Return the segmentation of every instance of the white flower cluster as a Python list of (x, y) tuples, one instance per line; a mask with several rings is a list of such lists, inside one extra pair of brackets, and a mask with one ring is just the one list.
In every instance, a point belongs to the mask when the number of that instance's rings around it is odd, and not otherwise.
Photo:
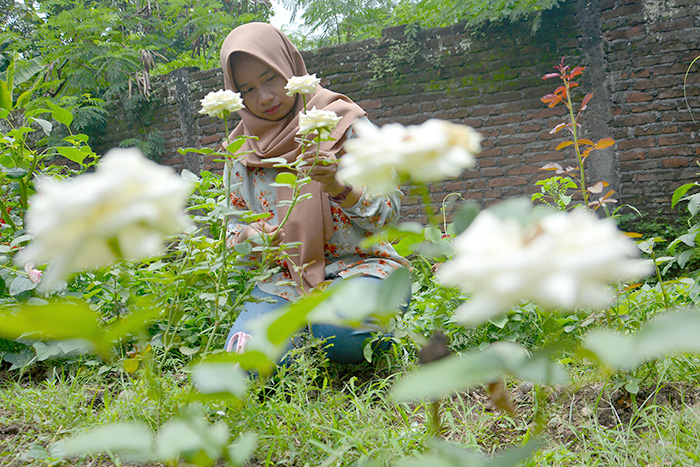
[(137, 149), (113, 149), (104, 156), (94, 172), (63, 180), (41, 178), (36, 181), (37, 192), (31, 199), (26, 218), (27, 229), (35, 238), (16, 257), (16, 264), (35, 263), (51, 263), (41, 282), (44, 287), (49, 288), (69, 273), (108, 265), (120, 259), (144, 259), (163, 252), (163, 236), (181, 232), (190, 222), (183, 212), (185, 202), (192, 190), (191, 184), (168, 168), (146, 159)]
[(295, 94), (312, 94), (316, 92), (317, 87), (322, 80), (314, 75), (294, 76), (289, 79), (284, 88), (288, 90), (287, 95), (291, 97)]
[(639, 252), (633, 240), (618, 230), (611, 219), (600, 219), (586, 210), (579, 209), (572, 212), (555, 212), (523, 227), (519, 220), (512, 218), (501, 219), (489, 210), (481, 212), (466, 231), (456, 238), (454, 244), (455, 256), (438, 270), (437, 277), (443, 285), (459, 287), (473, 294), (457, 311), (456, 320), (472, 324), (479, 324), (499, 314), (523, 299), (534, 302), (546, 308), (606, 307), (615, 298), (606, 283), (647, 276), (653, 269), (651, 263), (637, 258)]
[(300, 128), (297, 134), (304, 135), (315, 133), (318, 135), (321, 140), (326, 140), (330, 137), (330, 133), (335, 129), (342, 118), (332, 111), (321, 110), (314, 107), (310, 110), (305, 112), (300, 112), (299, 117), (299, 126)]
[(345, 148), (347, 152), (340, 160), (340, 178), (351, 184), (365, 186), (371, 193), (380, 193), (397, 186), (401, 177), (407, 177), (416, 182), (432, 182), (459, 176), (463, 170), (475, 166), (475, 155), (481, 151), (481, 137), (472, 127), (451, 123), (443, 120), (431, 119), (420, 125), (406, 127), (396, 123), (385, 125), (380, 129), (366, 122), (357, 122), (354, 127), (359, 137), (347, 141)]
[(201, 101), (202, 109), (200, 109), (199, 113), (208, 115), (212, 117), (222, 118), (226, 118), (230, 113), (238, 111), (245, 107), (240, 94), (229, 90), (221, 90), (208, 93)]

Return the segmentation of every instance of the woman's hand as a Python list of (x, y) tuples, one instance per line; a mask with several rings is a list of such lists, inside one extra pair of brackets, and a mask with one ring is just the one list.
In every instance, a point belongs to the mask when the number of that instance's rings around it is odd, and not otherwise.
[[(300, 155), (298, 159), (305, 161), (300, 170), (320, 184), (322, 190), (332, 196), (337, 196), (345, 189), (345, 185), (338, 181), (336, 174), (338, 170), (338, 165), (337, 160), (333, 154), (321, 150), (317, 157), (316, 151), (310, 151)], [(317, 159), (315, 164), (313, 162)]]
[(263, 221), (257, 221), (243, 228), (239, 236), (238, 241), (239, 243), (249, 239), (254, 243), (259, 245), (263, 245), (262, 239), (265, 235), (270, 236), (270, 242), (267, 246), (277, 247), (284, 241), (285, 235), (283, 228), (279, 228), (279, 226), (269, 224)]

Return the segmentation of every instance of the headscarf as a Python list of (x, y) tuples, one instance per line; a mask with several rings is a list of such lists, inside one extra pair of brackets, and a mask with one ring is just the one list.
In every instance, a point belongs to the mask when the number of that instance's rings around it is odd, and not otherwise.
[[(302, 194), (310, 193), (313, 197), (302, 201), (294, 207), (284, 228), (286, 242), (299, 242), (301, 246), (288, 250), (287, 269), (303, 291), (308, 291), (325, 279), (325, 265), (324, 246), (333, 233), (333, 225), (328, 195), (322, 192), (318, 183), (313, 181), (303, 187)], [(226, 89), (237, 91), (232, 72), (232, 54), (239, 52), (247, 53), (261, 61), (283, 78), (288, 79), (294, 76), (302, 76), (308, 73), (302, 56), (288, 38), (277, 28), (267, 23), (248, 23), (234, 29), (224, 40), (221, 50), (221, 64)], [(300, 144), (294, 140), (299, 129), (299, 112), (304, 110), (303, 98), (297, 97), (295, 105), (291, 112), (279, 121), (270, 121), (257, 117), (247, 109), (239, 110), (241, 121), (231, 134), (230, 139), (243, 135), (258, 136), (257, 140), (247, 139), (240, 151), (251, 151), (240, 161), (247, 167), (273, 167), (266, 159), (281, 157), (292, 163), (300, 154)], [(356, 120), (365, 114), (364, 110), (345, 96), (318, 86), (316, 92), (307, 98), (306, 107), (333, 111), (342, 118), (335, 130), (331, 134), (332, 140), (320, 143), (320, 149), (327, 154), (335, 156), (341, 150), (345, 140), (345, 133)], [(293, 195), (292, 189), (285, 187), (276, 187), (278, 201), (290, 201)], [(283, 220), (288, 208), (282, 205), (278, 207), (278, 218)]]

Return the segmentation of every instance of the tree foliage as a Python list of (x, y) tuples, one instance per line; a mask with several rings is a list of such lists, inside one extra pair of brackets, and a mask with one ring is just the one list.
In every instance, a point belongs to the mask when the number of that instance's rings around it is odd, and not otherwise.
[(44, 93), (49, 96), (90, 94), (97, 97), (108, 99), (129, 97), (139, 93), (147, 97), (152, 73), (167, 72), (175, 67), (191, 65), (212, 66), (217, 62), (219, 44), (227, 32), (237, 25), (254, 20), (267, 21), (270, 11), (269, 4), (264, 0), (44, 0), (24, 3), (13, 0), (1, 0), (4, 12), (0, 18), (0, 43), (9, 43), (1, 53), (5, 59), (14, 51), (25, 58), (39, 57), (46, 66), (46, 82)]
[[(284, 0), (284, 6), (294, 11), (302, 11), (301, 18), (308, 29), (320, 35), (314, 45), (324, 45), (379, 36), (382, 28), (406, 24), (417, 24), (422, 27), (440, 27), (463, 22), (473, 26), (484, 22), (506, 20), (512, 21), (528, 18), (533, 19), (533, 29), (538, 28), (541, 12), (555, 7), (561, 0)], [(307, 38), (300, 37), (298, 43), (305, 45), (309, 43)]]

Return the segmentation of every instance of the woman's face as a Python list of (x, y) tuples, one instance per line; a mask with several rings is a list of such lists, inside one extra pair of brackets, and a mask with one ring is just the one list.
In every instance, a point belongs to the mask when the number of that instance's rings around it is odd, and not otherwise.
[(233, 78), (237, 89), (244, 101), (246, 108), (257, 117), (267, 120), (274, 121), (280, 120), (289, 114), (293, 109), (297, 98), (288, 96), (285, 87), (287, 80), (278, 74), (261, 61), (250, 55), (242, 53), (236, 53), (232, 59)]

